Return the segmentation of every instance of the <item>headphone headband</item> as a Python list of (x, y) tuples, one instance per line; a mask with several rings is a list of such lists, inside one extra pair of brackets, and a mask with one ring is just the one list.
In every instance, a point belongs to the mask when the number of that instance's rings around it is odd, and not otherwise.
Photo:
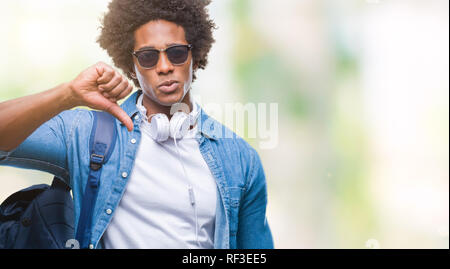
[(191, 97), (191, 101), (194, 109), (188, 114), (184, 112), (180, 111), (173, 114), (170, 121), (168, 119), (166, 115), (162, 113), (157, 113), (147, 116), (147, 111), (143, 104), (143, 91), (139, 97), (138, 97), (136, 105), (141, 115), (144, 120), (143, 129), (148, 131), (148, 132), (153, 139), (159, 142), (167, 140), (170, 136), (178, 139), (184, 137), (189, 130), (190, 127), (195, 125), (198, 119), (199, 114), (199, 110), (196, 104)]

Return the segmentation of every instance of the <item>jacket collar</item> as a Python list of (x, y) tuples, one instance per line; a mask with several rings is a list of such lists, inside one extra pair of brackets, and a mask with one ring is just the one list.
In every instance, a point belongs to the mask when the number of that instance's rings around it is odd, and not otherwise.
[[(214, 140), (216, 140), (220, 137), (219, 134), (221, 127), (220, 123), (215, 120), (208, 115), (200, 106), (198, 106), (199, 110), (199, 115), (197, 125), (198, 123), (198, 128), (200, 133), (207, 138)], [(136, 123), (135, 115), (139, 113), (136, 103), (138, 98), (142, 92), (142, 90), (137, 90), (124, 101), (120, 106), (129, 116), (132, 119), (136, 126), (139, 126)], [(120, 122), (121, 126), (124, 124)]]

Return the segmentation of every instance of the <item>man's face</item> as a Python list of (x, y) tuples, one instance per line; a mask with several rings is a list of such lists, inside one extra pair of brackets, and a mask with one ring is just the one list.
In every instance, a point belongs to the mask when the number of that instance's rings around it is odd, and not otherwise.
[[(156, 65), (150, 69), (145, 69), (139, 65), (136, 57), (132, 57), (137, 70), (137, 76), (141, 76), (140, 81), (143, 92), (153, 101), (162, 105), (169, 106), (175, 103), (180, 102), (184, 94), (185, 87), (188, 87), (192, 78), (192, 70), (190, 70), (192, 59), (192, 54), (189, 50), (189, 56), (185, 63), (181, 65), (173, 65), (169, 60), (165, 52), (159, 53), (159, 59)], [(175, 45), (184, 45), (188, 44), (185, 38), (185, 32), (183, 27), (171, 22), (162, 20), (148, 22), (140, 27), (134, 32), (135, 41), (134, 52), (144, 48), (152, 47), (158, 49), (163, 49)], [(179, 83), (175, 90), (170, 91), (158, 86), (167, 80), (174, 80)]]

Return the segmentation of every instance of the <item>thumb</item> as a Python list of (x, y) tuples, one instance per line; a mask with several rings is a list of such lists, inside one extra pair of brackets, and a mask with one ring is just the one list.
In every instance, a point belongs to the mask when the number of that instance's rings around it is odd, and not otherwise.
[(102, 77), (102, 76), (104, 72), (104, 68), (101, 66), (96, 66), (95, 68), (98, 75), (98, 78)]
[(133, 123), (131, 119), (128, 115), (120, 106), (115, 103), (110, 102), (112, 103), (111, 104), (105, 111), (109, 113), (115, 117), (126, 126), (129, 132), (131, 132), (133, 129)]

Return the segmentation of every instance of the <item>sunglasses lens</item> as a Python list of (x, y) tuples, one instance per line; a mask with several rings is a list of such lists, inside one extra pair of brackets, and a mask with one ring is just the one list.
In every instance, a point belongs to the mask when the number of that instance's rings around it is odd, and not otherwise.
[(149, 68), (152, 67), (157, 64), (159, 55), (159, 52), (155, 50), (156, 51), (147, 50), (149, 51), (142, 51), (137, 54), (137, 57), (140, 65), (145, 68)]
[(177, 47), (173, 47), (166, 50), (167, 54), (169, 60), (174, 64), (182, 64), (187, 60), (188, 56), (188, 47), (184, 46), (175, 46)]

